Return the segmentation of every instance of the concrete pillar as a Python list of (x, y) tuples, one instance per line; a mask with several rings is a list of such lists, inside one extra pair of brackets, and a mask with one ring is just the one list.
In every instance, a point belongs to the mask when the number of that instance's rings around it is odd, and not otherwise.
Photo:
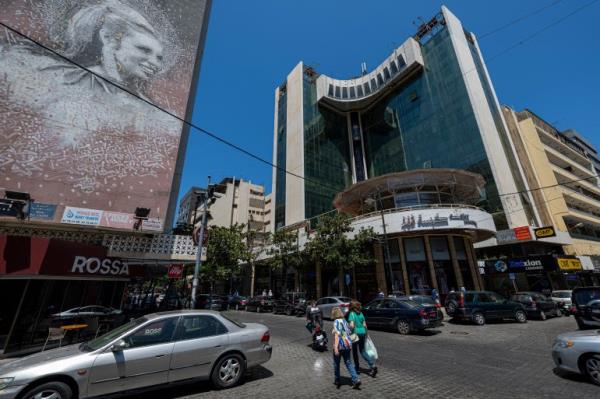
[(429, 266), (430, 276), (432, 288), (434, 288), (438, 291), (438, 286), (435, 271), (434, 263), (430, 244), (428, 235), (425, 235), (424, 238), (425, 247), (428, 265)]
[(316, 279), (316, 299), (320, 298), (322, 295), (322, 280), (321, 269), (321, 265), (319, 260), (317, 260), (315, 265)]
[(475, 265), (473, 256), (472, 247), (472, 243), (470, 239), (464, 236), (464, 242), (465, 250), (469, 264), (469, 268), (471, 272), (474, 285), (476, 290), (481, 290), (480, 282), (478, 276), (478, 267)]
[(457, 287), (454, 288), (458, 289), (464, 285), (463, 277), (460, 268), (457, 257), (455, 244), (454, 241), (454, 236), (448, 236), (448, 241), (451, 259), (453, 268), (456, 278)]
[(382, 292), (387, 293), (387, 284), (385, 274), (385, 262), (383, 252), (383, 248), (381, 244), (375, 244), (374, 248), (376, 263), (376, 278), (378, 289), (384, 291)]
[(477, 257), (473, 243), (474, 244), (472, 240), (469, 240), (471, 245), (470, 247), (472, 254), (473, 259), (474, 261), (474, 265), (476, 273), (476, 275), (478, 279), (481, 291), (485, 289), (484, 281), (483, 277), (479, 271), (479, 266), (477, 262)]
[(402, 275), (403, 276), (404, 290), (406, 295), (410, 295), (411, 292), (410, 289), (406, 259), (402, 237), (399, 237), (398, 240), (399, 249), (401, 265)]

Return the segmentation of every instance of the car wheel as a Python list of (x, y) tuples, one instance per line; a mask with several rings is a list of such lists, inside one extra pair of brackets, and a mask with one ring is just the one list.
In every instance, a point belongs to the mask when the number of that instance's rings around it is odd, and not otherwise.
[(586, 328), (585, 324), (583, 323), (579, 317), (575, 317), (575, 319), (579, 329), (581, 330), (585, 330)]
[(585, 371), (594, 384), (600, 385), (600, 355), (593, 355), (586, 359), (585, 364)]
[(407, 321), (403, 320), (398, 320), (396, 323), (396, 327), (398, 332), (403, 335), (406, 335), (410, 333), (410, 325)]
[(49, 382), (38, 386), (34, 387), (26, 392), (22, 397), (24, 399), (43, 399), (47, 398), (58, 399), (69, 399), (73, 398), (72, 390), (69, 385), (62, 382)]
[[(515, 318), (517, 322), (522, 323), (526, 323), (527, 321), (526, 313), (522, 310), (517, 310), (515, 313)], [(542, 320), (545, 320), (545, 316), (544, 312), (542, 312), (543, 318)]]
[(540, 319), (543, 321), (547, 319), (547, 317), (544, 311), (542, 311), (544, 310), (540, 311)]
[(484, 315), (480, 312), (477, 312), (472, 315), (472, 319), (475, 324), (481, 326), (485, 324), (485, 319)]
[(447, 306), (446, 305), (446, 310), (449, 315), (451, 315), (455, 313), (456, 309), (456, 304), (452, 303), (454, 302), (449, 302)]
[(211, 378), (214, 385), (220, 388), (229, 388), (235, 386), (241, 379), (245, 370), (245, 363), (241, 356), (237, 354), (231, 354), (225, 356), (219, 360), (213, 370)]

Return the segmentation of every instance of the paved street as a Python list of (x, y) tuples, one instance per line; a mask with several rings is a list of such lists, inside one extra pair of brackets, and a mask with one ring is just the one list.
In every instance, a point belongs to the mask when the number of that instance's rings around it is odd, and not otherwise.
[[(363, 385), (359, 393), (346, 384), (337, 391), (334, 385), (330, 353), (317, 353), (309, 348), (310, 337), (304, 326), (304, 319), (279, 315), (238, 312), (229, 313), (241, 321), (264, 323), (272, 329), (273, 359), (262, 367), (248, 372), (246, 383), (230, 390), (217, 391), (208, 383), (189, 385), (129, 397), (135, 399), (151, 397), (170, 398), (228, 398), (235, 397), (256, 398), (309, 398), (347, 395), (351, 397), (456, 398), (591, 398), (600, 396), (600, 388), (577, 376), (562, 377), (555, 374), (550, 352), (551, 342), (558, 333), (576, 329), (573, 318), (550, 319), (546, 322), (530, 321), (524, 325), (508, 322), (489, 324), (483, 327), (449, 323), (438, 329), (424, 334), (404, 336), (384, 331), (372, 331), (371, 335), (380, 352), (379, 373), (375, 380), (363, 374)], [(330, 330), (331, 322), (325, 327)]]

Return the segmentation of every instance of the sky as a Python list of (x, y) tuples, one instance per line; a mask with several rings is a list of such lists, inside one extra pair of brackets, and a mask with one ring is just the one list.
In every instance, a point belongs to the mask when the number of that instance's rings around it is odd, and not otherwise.
[[(600, 149), (600, 47), (595, 27), (600, 19), (600, 1), (596, 0), (593, 4), (553, 26), (544, 28), (594, 0), (414, 0), (252, 0), (213, 0), (193, 117), (195, 124), (220, 136), (267, 160), (272, 161), (274, 106), (274, 90), (300, 60), (331, 77), (343, 79), (359, 75), (361, 62), (366, 62), (370, 72), (398, 46), (415, 33), (421, 20), (428, 21), (445, 5), (462, 21), (464, 27), (480, 38), (479, 43), (500, 103), (508, 105), (517, 110), (528, 108), (561, 130), (574, 128)], [(193, 129), (190, 133), (179, 198), (192, 186), (205, 186), (208, 174), (215, 180), (233, 176), (266, 186), (266, 193), (271, 191), (272, 168)], [(544, 10), (485, 37), (496, 29), (547, 6)]]

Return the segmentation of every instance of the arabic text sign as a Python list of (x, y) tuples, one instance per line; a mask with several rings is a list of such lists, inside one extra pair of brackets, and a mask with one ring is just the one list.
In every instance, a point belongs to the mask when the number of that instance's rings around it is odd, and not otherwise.
[(563, 258), (558, 258), (557, 261), (558, 265), (561, 270), (571, 271), (582, 270), (582, 266), (581, 262), (577, 259)]
[(102, 216), (100, 224), (101, 226), (106, 227), (125, 229), (132, 229), (134, 222), (134, 217), (132, 214), (116, 212), (111, 212), (105, 211)]
[(141, 228), (142, 231), (156, 231), (161, 232), (163, 229), (163, 225), (161, 220), (157, 218), (148, 218), (150, 219), (143, 220)]
[(62, 216), (61, 223), (74, 224), (92, 226), (99, 226), (102, 218), (103, 211), (91, 209), (70, 207), (66, 207)]

